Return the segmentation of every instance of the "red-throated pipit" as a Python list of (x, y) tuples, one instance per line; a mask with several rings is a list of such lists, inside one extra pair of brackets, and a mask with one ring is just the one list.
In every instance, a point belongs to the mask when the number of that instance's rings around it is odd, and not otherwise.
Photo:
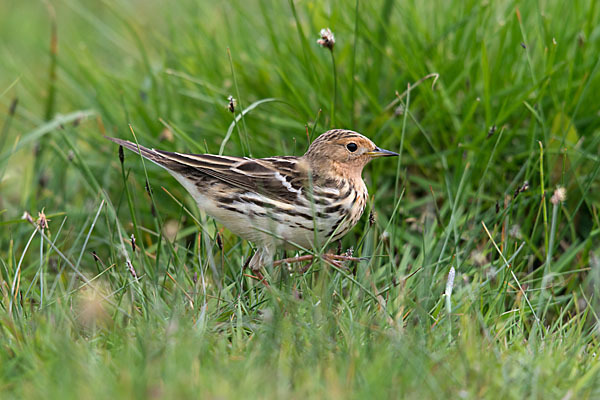
[(365, 136), (349, 130), (335, 129), (321, 135), (311, 144), (304, 156), (279, 156), (261, 159), (205, 154), (184, 154), (152, 149), (121, 139), (108, 138), (164, 168), (180, 182), (193, 197), (201, 209), (239, 236), (257, 245), (258, 249), (248, 264), (255, 271), (272, 260), (276, 247), (295, 248), (310, 248), (316, 245), (341, 238), (357, 223), (364, 210), (368, 192), (361, 175), (363, 168), (372, 158), (399, 155), (393, 152), (381, 149)]

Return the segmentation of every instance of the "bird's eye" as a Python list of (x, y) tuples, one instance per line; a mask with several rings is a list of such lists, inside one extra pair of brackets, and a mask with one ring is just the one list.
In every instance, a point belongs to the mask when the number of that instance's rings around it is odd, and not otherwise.
[(351, 152), (355, 152), (357, 150), (358, 146), (356, 144), (352, 142), (353, 143), (348, 143), (346, 147), (347, 147), (347, 149)]

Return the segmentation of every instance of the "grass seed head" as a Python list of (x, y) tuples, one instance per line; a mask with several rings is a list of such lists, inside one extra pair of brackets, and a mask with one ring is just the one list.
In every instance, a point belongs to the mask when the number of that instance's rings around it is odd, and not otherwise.
[(563, 203), (566, 199), (567, 195), (567, 191), (564, 187), (558, 186), (555, 190), (553, 195), (551, 198), (551, 203), (554, 205), (558, 205), (559, 203)]
[(38, 212), (38, 218), (36, 222), (38, 226), (41, 230), (44, 230), (48, 228), (48, 224), (49, 218), (48, 220), (44, 212), (44, 209), (41, 210), (43, 211)]
[(136, 279), (138, 278), (138, 276), (130, 260), (127, 260), (126, 263), (128, 269), (133, 278)]
[(121, 144), (119, 147), (119, 152), (118, 150), (119, 155), (119, 159), (121, 164), (125, 163), (124, 162), (124, 154), (123, 147)]
[(229, 111), (233, 114), (235, 112), (235, 108), (237, 104), (237, 100), (231, 96), (229, 96), (228, 99), (228, 103), (227, 107)]
[(34, 223), (33, 219), (31, 215), (28, 211), (24, 211), (23, 215), (22, 215), (21, 219), (24, 219), (33, 224)]
[(316, 40), (319, 45), (332, 51), (335, 45), (335, 39), (334, 35), (330, 29), (331, 28), (323, 28), (320, 32), (320, 39)]

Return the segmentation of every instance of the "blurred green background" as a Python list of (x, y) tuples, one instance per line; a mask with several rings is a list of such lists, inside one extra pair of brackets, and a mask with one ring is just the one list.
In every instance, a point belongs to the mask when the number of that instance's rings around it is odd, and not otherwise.
[[(594, 0), (520, 2), (516, 1), (226, 1), (3, 1), (0, 7), (0, 389), (8, 397), (248, 397), (589, 398), (598, 397), (598, 338), (600, 115), (600, 6)], [(368, 259), (344, 271), (317, 262), (303, 275), (293, 267), (265, 271), (271, 285), (267, 288), (240, 270), (253, 248), (204, 216), (183, 189), (166, 172), (127, 152), (122, 166), (115, 146), (102, 135), (133, 139), (132, 130), (141, 144), (173, 151), (254, 156), (302, 155), (313, 137), (333, 127), (355, 129), (402, 157), (374, 162), (363, 173), (371, 194), (367, 214), (341, 244)], [(337, 39), (333, 52), (318, 46), (319, 31), (329, 26)], [(22, 217), (28, 211), (35, 223), (42, 209), (50, 221), (44, 235)], [(456, 271), (452, 296), (444, 295), (451, 268)], [(550, 201), (559, 185), (567, 191), (565, 202)], [(227, 108), (229, 95), (238, 100), (234, 115)]]

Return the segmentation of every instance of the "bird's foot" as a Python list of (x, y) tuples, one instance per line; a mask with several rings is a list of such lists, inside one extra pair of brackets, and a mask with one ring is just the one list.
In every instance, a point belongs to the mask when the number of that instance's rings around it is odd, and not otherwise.
[(253, 271), (255, 275), (244, 273), (244, 276), (249, 277), (258, 281), (259, 281), (267, 287), (269, 287), (270, 286), (266, 279), (262, 274), (260, 271)]
[(252, 273), (243, 275), (259, 281), (267, 287), (269, 287), (267, 280), (261, 272), (261, 269), (265, 262), (264, 261), (267, 256), (265, 250), (257, 250), (252, 257), (247, 259), (242, 268), (242, 271), (248, 268)]
[[(364, 261), (366, 258), (361, 258), (344, 255), (327, 254), (323, 254), (320, 258), (332, 265), (340, 269), (348, 270), (348, 268), (343, 265), (342, 262), (355, 262)], [(273, 267), (278, 266), (282, 264), (291, 264), (301, 262), (310, 261), (310, 263), (300, 269), (300, 273), (305, 273), (312, 265), (317, 257), (312, 255), (303, 255), (305, 256), (300, 256), (282, 259), (273, 262)]]
[(307, 261), (311, 261), (311, 263), (314, 259), (314, 255), (304, 255), (306, 256), (301, 256), (286, 258), (274, 261), (273, 264), (274, 267), (278, 266), (282, 264), (289, 264)]

